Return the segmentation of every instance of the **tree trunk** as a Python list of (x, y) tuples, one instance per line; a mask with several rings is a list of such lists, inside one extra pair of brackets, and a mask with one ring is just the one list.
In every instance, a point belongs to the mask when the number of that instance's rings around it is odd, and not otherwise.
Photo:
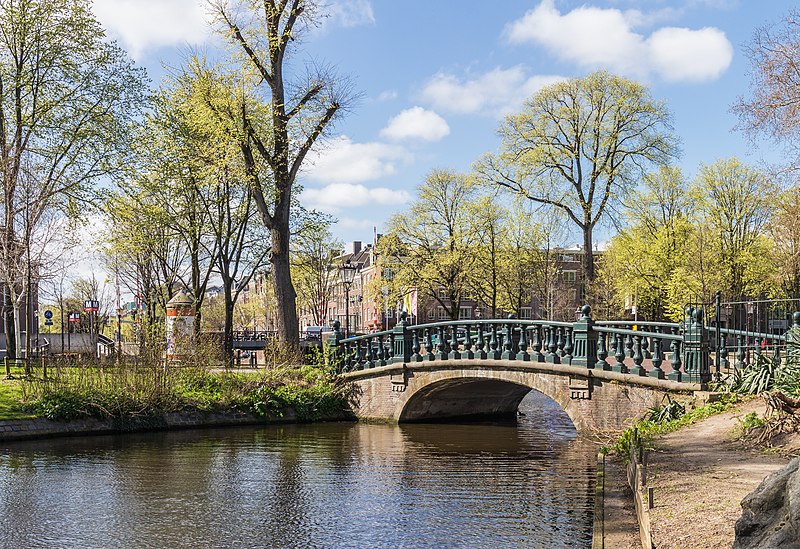
[(296, 299), (297, 295), (291, 279), (289, 248), (289, 233), (288, 226), (280, 223), (271, 230), (272, 240), (272, 251), (270, 259), (272, 270), (273, 285), (278, 314), (277, 319), (277, 329), (279, 341), (293, 345), (299, 345), (299, 324), (296, 306)]
[(14, 303), (8, 287), (4, 293), (5, 323), (6, 345), (6, 354), (10, 359), (14, 359), (17, 357), (16, 336), (16, 331), (14, 319)]
[(233, 365), (233, 322), (234, 304), (232, 294), (233, 280), (228, 279), (223, 282), (224, 286), (224, 302), (225, 308), (223, 336), (223, 341), (225, 361), (229, 367)]
[(581, 286), (581, 297), (586, 296), (586, 286), (594, 281), (595, 275), (593, 249), (593, 226), (587, 224), (583, 229), (583, 251), (584, 251), (582, 259), (583, 279)]

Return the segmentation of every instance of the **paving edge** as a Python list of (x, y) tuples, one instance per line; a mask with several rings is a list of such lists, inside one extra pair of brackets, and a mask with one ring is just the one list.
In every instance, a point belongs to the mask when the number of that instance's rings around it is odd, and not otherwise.
[(629, 457), (629, 461), (627, 465), (627, 474), (628, 484), (633, 494), (634, 503), (639, 529), (641, 545), (643, 549), (654, 549), (654, 544), (652, 540), (650, 517), (649, 508), (642, 494), (646, 487), (646, 467), (636, 461), (637, 446), (633, 443)]
[[(299, 423), (294, 410), (288, 409), (281, 415), (262, 417), (240, 412), (174, 412), (153, 416), (138, 418), (129, 418), (123, 421), (115, 420), (101, 420), (93, 418), (84, 418), (66, 422), (61, 422), (40, 418), (21, 420), (0, 420), (0, 442), (10, 442), (24, 440), (78, 436), (118, 434), (137, 432), (223, 427)], [(320, 420), (345, 420), (349, 418), (344, 417), (326, 418)]]
[(594, 509), (592, 540), (592, 549), (603, 549), (605, 535), (604, 526), (605, 466), (605, 454), (598, 453), (597, 458)]

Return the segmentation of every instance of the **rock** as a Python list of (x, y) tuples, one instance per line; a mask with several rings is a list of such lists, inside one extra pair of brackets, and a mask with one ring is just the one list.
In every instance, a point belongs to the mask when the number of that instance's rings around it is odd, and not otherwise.
[(800, 458), (795, 458), (783, 468), (766, 477), (754, 492), (745, 497), (741, 504), (743, 511), (735, 526), (735, 541), (732, 549), (747, 549), (800, 548)]

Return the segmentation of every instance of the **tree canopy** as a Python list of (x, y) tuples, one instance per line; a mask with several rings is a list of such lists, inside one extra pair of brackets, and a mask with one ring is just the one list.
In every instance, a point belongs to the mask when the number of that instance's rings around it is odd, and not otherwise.
[[(0, 269), (5, 287), (12, 289), (5, 304), (7, 313), (17, 312), (19, 301), (27, 289), (31, 271), (30, 248), (41, 222), (54, 211), (76, 216), (99, 178), (118, 175), (126, 164), (135, 119), (142, 111), (146, 102), (146, 79), (143, 71), (135, 68), (125, 53), (113, 42), (109, 41), (92, 13), (90, 0), (17, 0), (0, 2), (0, 160), (2, 184), (2, 231), (0, 235)], [(15, 320), (6, 314), (6, 334), (15, 334)], [(14, 356), (13, 338), (9, 338), (9, 355)]]
[(646, 86), (605, 72), (596, 72), (580, 79), (571, 79), (545, 87), (526, 101), (522, 112), (507, 116), (497, 131), (502, 140), (499, 153), (487, 155), (475, 167), (484, 181), (526, 198), (546, 208), (554, 208), (564, 213), (581, 232), (583, 241), (583, 273), (588, 283), (594, 278), (593, 232), (612, 206), (623, 198), (650, 166), (667, 164), (677, 153), (676, 141), (671, 135), (671, 117), (664, 103), (651, 98)]

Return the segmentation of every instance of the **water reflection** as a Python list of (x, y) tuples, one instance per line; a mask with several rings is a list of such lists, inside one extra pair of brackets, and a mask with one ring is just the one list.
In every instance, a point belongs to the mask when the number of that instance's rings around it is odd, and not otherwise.
[(512, 547), (582, 547), (590, 544), (594, 447), (578, 439), (567, 418), (551, 403), (534, 395), (522, 402), (525, 415), (517, 425), (414, 424), (405, 426), (349, 424), (285, 426), (66, 439), (15, 444), (0, 451), (0, 512), (6, 527), (0, 531), (1, 545), (7, 547), (120, 546), (133, 547), (246, 547), (259, 546), (292, 547), (505, 546)]

